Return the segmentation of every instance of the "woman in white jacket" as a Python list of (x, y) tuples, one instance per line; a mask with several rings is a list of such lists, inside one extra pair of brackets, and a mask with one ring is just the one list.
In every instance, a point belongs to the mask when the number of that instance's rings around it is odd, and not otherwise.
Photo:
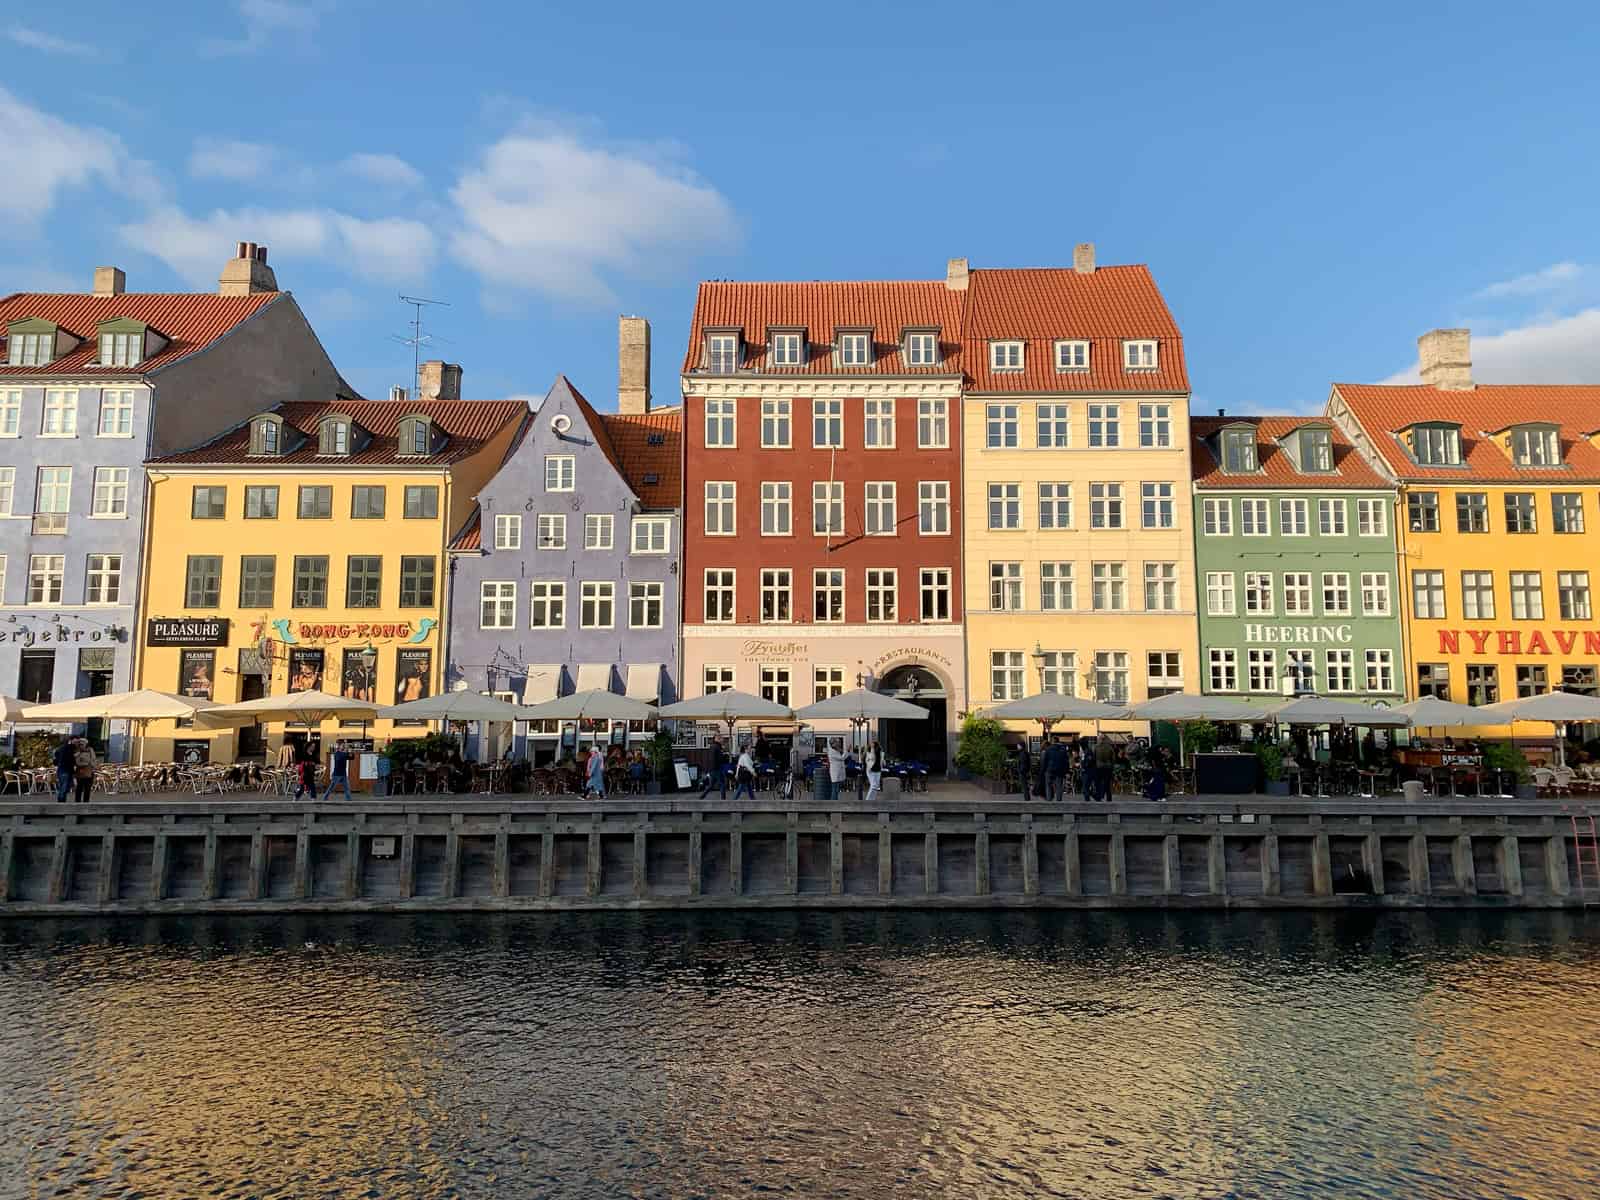
[(886, 756), (879, 744), (874, 740), (869, 743), (865, 753), (864, 766), (869, 787), (865, 798), (868, 806), (880, 796), (883, 770)]

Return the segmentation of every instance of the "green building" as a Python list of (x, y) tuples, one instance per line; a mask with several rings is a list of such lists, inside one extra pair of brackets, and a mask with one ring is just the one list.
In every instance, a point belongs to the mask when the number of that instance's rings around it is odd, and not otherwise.
[(1191, 421), (1201, 681), (1208, 694), (1280, 695), (1309, 692), (1402, 700), (1405, 685), (1394, 522), (1396, 493), (1331, 423), (1318, 417), (1217, 417)]

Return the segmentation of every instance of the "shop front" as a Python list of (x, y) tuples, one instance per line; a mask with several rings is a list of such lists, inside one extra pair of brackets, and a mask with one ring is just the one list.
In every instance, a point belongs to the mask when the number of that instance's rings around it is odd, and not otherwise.
[[(126, 690), (129, 685), (134, 640), (130, 633), (133, 616), (132, 609), (96, 610), (92, 613), (69, 610), (47, 614), (0, 611), (0, 676), (14, 681), (14, 696), (28, 703), (52, 703)], [(53, 723), (47, 727), (52, 733), (70, 730), (87, 736), (99, 755), (119, 760), (127, 755), (127, 723), (92, 720), (73, 727)], [(12, 732), (24, 735), (32, 726), (22, 721)]]

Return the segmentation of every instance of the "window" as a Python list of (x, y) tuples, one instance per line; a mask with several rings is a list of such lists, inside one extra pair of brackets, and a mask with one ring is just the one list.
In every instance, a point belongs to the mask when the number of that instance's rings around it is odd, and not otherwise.
[(1420, 533), (1440, 531), (1440, 522), (1437, 492), (1411, 492), (1407, 498), (1408, 522), (1410, 531)]
[(1309, 616), (1314, 614), (1311, 577), (1310, 572), (1285, 572), (1283, 576), (1283, 611), (1285, 615)]
[(8, 336), (9, 365), (23, 365), (32, 366), (49, 364), (54, 356), (55, 331), (32, 333), (13, 333)]
[(143, 330), (130, 332), (108, 332), (99, 334), (99, 366), (136, 366), (142, 359), (144, 336)]
[[(64, 576), (64, 555), (39, 555), (30, 555), (29, 563), (28, 594), (27, 604), (59, 604), (62, 600)], [(213, 559), (217, 566), (220, 572), (220, 559)]]
[(563, 628), (565, 624), (565, 610), (566, 588), (565, 582), (533, 581), (530, 585), (530, 628)]
[(896, 484), (892, 482), (866, 482), (865, 487), (865, 533), (870, 536), (894, 536), (897, 532), (896, 497)]
[(1235, 576), (1233, 572), (1207, 572), (1206, 579), (1207, 613), (1212, 616), (1232, 616), (1236, 614), (1236, 599)]
[(1520, 572), (1514, 571), (1510, 573), (1511, 613), (1513, 620), (1541, 620), (1545, 617), (1542, 596), (1542, 576), (1540, 572)]
[(5, 390), (0, 392), (0, 437), (19, 437), (20, 428), (21, 390)]
[(332, 486), (322, 485), (301, 485), (298, 492), (298, 515), (300, 519), (331, 519)]
[(781, 666), (761, 666), (759, 673), (760, 684), (759, 691), (762, 698), (780, 705), (789, 706), (791, 701), (791, 668)]
[(1038, 483), (1039, 529), (1065, 530), (1072, 528), (1071, 484), (1066, 482)]
[(1019, 406), (1015, 404), (988, 404), (986, 408), (986, 444), (988, 448), (1014, 448), (1018, 447)]
[(708, 398), (705, 402), (705, 447), (710, 448), (733, 448), (736, 444), (736, 402), (730, 398)]
[(1144, 567), (1144, 606), (1147, 611), (1174, 611), (1178, 609), (1178, 571), (1176, 562), (1145, 562)]
[(1420, 465), (1460, 465), (1459, 429), (1450, 426), (1420, 425), (1412, 429), (1412, 455)]
[(114, 605), (120, 602), (120, 591), (122, 567), (122, 554), (91, 554), (87, 556), (86, 573), (85, 603), (91, 605)]
[(990, 609), (997, 611), (1009, 611), (1020, 610), (1023, 606), (1022, 563), (1013, 561), (990, 561)]
[[(128, 485), (128, 468), (96, 467), (94, 473), (93, 484), (92, 515), (99, 517), (125, 517), (127, 513)], [(6, 503), (4, 511), (9, 511), (10, 503)]]
[(241, 557), (240, 588), (239, 602), (242, 609), (269, 609), (275, 604), (275, 556), (246, 555)]
[(1536, 519), (1535, 498), (1532, 493), (1522, 493), (1508, 492), (1505, 496), (1506, 533), (1536, 533)]
[(1241, 532), (1242, 536), (1259, 536), (1264, 537), (1270, 535), (1269, 513), (1269, 502), (1264, 499), (1240, 499)]
[(1041, 692), (1071, 696), (1076, 695), (1076, 656), (1075, 652), (1055, 651), (1042, 651), (1034, 654), (1039, 664)]
[(1309, 649), (1286, 649), (1284, 652), (1283, 675), (1297, 693), (1316, 691), (1315, 653)]
[(844, 531), (844, 482), (815, 481), (813, 485), (813, 534), (818, 535), (842, 535)]
[(1588, 571), (1558, 571), (1558, 599), (1561, 618), (1565, 620), (1579, 620), (1586, 621), (1592, 619)]
[(1166, 529), (1175, 527), (1174, 485), (1170, 483), (1143, 483), (1141, 487), (1141, 507), (1142, 527), (1146, 529)]
[(1247, 651), (1248, 685), (1250, 692), (1277, 692), (1276, 650), (1253, 648)]
[(761, 447), (766, 448), (790, 448), (792, 436), (792, 401), (786, 398), (762, 399), (761, 406)]
[(1318, 501), (1318, 521), (1320, 534), (1324, 536), (1345, 536), (1347, 532), (1347, 504), (1343, 498), (1337, 499), (1322, 499)]
[(1274, 611), (1272, 576), (1270, 572), (1245, 572), (1244, 577), (1244, 608), (1246, 615), (1272, 615)]
[(1206, 536), (1230, 536), (1232, 531), (1231, 521), (1232, 511), (1231, 501), (1227, 499), (1215, 499), (1210, 498), (1202, 500), (1202, 529)]
[(1584, 518), (1581, 492), (1557, 492), (1552, 494), (1552, 528), (1556, 534), (1578, 534), (1584, 532)]
[(1020, 483), (989, 483), (988, 488), (988, 528), (992, 530), (1016, 530), (1021, 528), (1020, 515)]
[[(354, 485), (351, 491), (351, 515), (353, 519), (383, 519), (386, 514), (386, 487), (382, 485)], [(499, 522), (508, 518), (497, 517), (496, 537), (498, 549)], [(520, 544), (520, 516), (517, 525), (518, 546)]]
[(1387, 536), (1387, 501), (1375, 498), (1357, 500), (1357, 531), (1359, 536)]
[(660, 582), (632, 582), (629, 586), (629, 624), (631, 628), (660, 628), (663, 623), (664, 601), (664, 585)]
[(516, 584), (512, 582), (483, 582), (480, 586), (480, 629), (510, 629), (515, 627)]
[(1003, 702), (1022, 698), (1025, 694), (1024, 655), (1021, 650), (1000, 650), (991, 652), (991, 700)]
[(1115, 404), (1089, 404), (1088, 409), (1088, 442), (1090, 447), (1099, 448), (1108, 448), (1120, 446), (1120, 406)]
[(788, 482), (762, 482), (761, 487), (761, 531), (764, 536), (788, 536), (792, 534), (792, 485)]
[(844, 694), (844, 671), (842, 667), (834, 666), (818, 666), (813, 668), (813, 702), (818, 702)]
[(1321, 579), (1323, 596), (1323, 611), (1326, 616), (1351, 616), (1350, 576), (1346, 572), (1324, 572)]
[(1495, 605), (1493, 585), (1493, 573), (1489, 571), (1462, 571), (1461, 584), (1463, 604), (1462, 613), (1464, 620), (1482, 620), (1493, 619), (1495, 615)]
[(920, 573), (920, 602), (921, 620), (927, 622), (942, 622), (951, 620), (951, 607), (952, 573), (950, 568), (921, 568)]
[(704, 484), (704, 513), (705, 533), (709, 536), (736, 536), (736, 484), (730, 481), (709, 481)]
[(1069, 611), (1075, 607), (1075, 583), (1073, 562), (1041, 562), (1040, 567), (1040, 609), (1046, 611)]
[(253, 455), (277, 455), (282, 445), (281, 421), (274, 417), (260, 417), (252, 422), (251, 428), (249, 453)]
[(223, 519), (225, 515), (227, 490), (220, 486), (196, 486), (192, 488), (191, 519)]
[(15, 467), (0, 468), (0, 516), (12, 516), (14, 502), (15, 472)]
[(1183, 684), (1180, 653), (1176, 651), (1150, 651), (1146, 657), (1147, 693), (1152, 698), (1181, 691)]
[(275, 485), (248, 485), (245, 490), (244, 516), (248, 519), (276, 519), (278, 515), (279, 488)]
[(715, 374), (733, 374), (738, 367), (739, 349), (737, 336), (732, 334), (712, 334), (707, 336), (706, 344), (708, 372)]
[(115, 437), (132, 436), (134, 393), (130, 390), (107, 390), (102, 391), (99, 412), (98, 435), (104, 437)]
[(421, 417), (413, 417), (402, 421), (398, 440), (400, 453), (407, 456), (425, 456), (430, 452), (432, 445), (431, 421)]
[(919, 483), (919, 532), (924, 535), (944, 535), (950, 532), (950, 515), (949, 484), (945, 481), (924, 481)]
[(336, 417), (328, 417), (322, 421), (319, 431), (319, 446), (318, 451), (319, 455), (344, 456), (350, 454), (351, 444), (351, 424), (347, 419)]
[(1124, 527), (1123, 518), (1122, 487), (1121, 483), (1090, 483), (1091, 514), (1091, 529), (1119, 529)]
[(866, 574), (866, 617), (869, 622), (892, 622), (897, 620), (897, 569), (867, 569)]
[(564, 550), (566, 546), (566, 518), (564, 514), (539, 514), (537, 518), (537, 550)]
[(1038, 448), (1067, 448), (1070, 444), (1070, 406), (1066, 404), (1050, 403), (1039, 403), (1036, 409), (1036, 439)]
[(1593, 696), (1600, 695), (1600, 673), (1594, 665), (1567, 665), (1562, 668), (1562, 690), (1585, 696)]
[(192, 555), (187, 557), (185, 597), (185, 606), (189, 608), (216, 608), (220, 606), (220, 596), (222, 561), (220, 556), (198, 556)]
[(615, 625), (615, 583), (610, 581), (587, 581), (580, 584), (580, 626), (585, 629), (609, 629)]
[(1057, 371), (1086, 371), (1089, 366), (1089, 342), (1084, 340), (1067, 340), (1055, 342)]
[(1139, 446), (1146, 448), (1167, 448), (1172, 445), (1171, 432), (1171, 405), (1163, 403), (1141, 403), (1139, 407)]
[(703, 671), (702, 689), (704, 695), (711, 695), (734, 689), (734, 668), (730, 666), (706, 666)]
[(631, 553), (636, 554), (664, 554), (668, 552), (669, 542), (670, 518), (653, 518), (635, 517), (631, 527)]
[(1391, 601), (1390, 578), (1388, 572), (1363, 572), (1360, 577), (1363, 616), (1384, 617), (1390, 616), (1392, 611)]
[(1446, 615), (1444, 573), (1436, 570), (1414, 570), (1412, 574), (1413, 616), (1419, 619), (1444, 619)]
[(863, 332), (851, 332), (839, 334), (839, 359), (842, 366), (869, 366), (871, 359), (870, 334)]
[(844, 444), (843, 431), (842, 399), (814, 399), (813, 404), (813, 448), (842, 448)]
[(1449, 668), (1447, 663), (1419, 663), (1417, 669), (1417, 692), (1419, 697), (1431, 696), (1443, 700), (1449, 700)]
[[(614, 546), (614, 517), (610, 514), (587, 514), (585, 518), (584, 548), (588, 550), (611, 550)], [(520, 545), (520, 527), (518, 536)]]
[(708, 568), (705, 572), (704, 596), (705, 620), (709, 623), (732, 623), (735, 619), (735, 571), (730, 568)]
[(992, 370), (999, 372), (1019, 372), (1023, 366), (1023, 343), (1019, 341), (1002, 341), (990, 343), (990, 365)]
[(1511, 442), (1514, 463), (1519, 466), (1558, 466), (1561, 462), (1557, 432), (1553, 427), (1524, 426), (1513, 431)]
[(39, 467), (37, 473), (35, 512), (43, 514), (67, 514), (70, 510), (70, 500), (72, 469), (68, 467)]
[(864, 404), (864, 446), (868, 448), (894, 448), (896, 443), (895, 432), (895, 403), (893, 399), (865, 399)]
[(329, 562), (327, 556), (295, 556), (294, 565), (292, 606), (299, 608), (322, 608), (327, 606), (327, 597)]
[(1330, 649), (1325, 652), (1326, 679), (1329, 692), (1351, 692), (1355, 690), (1353, 651), (1346, 649)]
[(47, 437), (76, 437), (78, 396), (76, 391), (47, 390), (45, 394), (41, 435)]
[(760, 571), (761, 622), (789, 622), (792, 618), (791, 604), (792, 592), (792, 573), (790, 569), (769, 569)]
[(1543, 694), (1549, 691), (1547, 667), (1541, 664), (1518, 664), (1515, 669), (1515, 680), (1516, 694), (1518, 698), (1527, 698)]
[(1308, 515), (1308, 502), (1304, 499), (1280, 498), (1279, 503), (1279, 515), (1280, 533), (1284, 536), (1305, 536), (1309, 534)]
[(918, 448), (944, 448), (948, 446), (948, 401), (941, 398), (926, 398), (918, 401)]
[(802, 335), (797, 332), (781, 332), (772, 334), (772, 365), (779, 367), (794, 367), (802, 365)]
[(1123, 562), (1093, 562), (1091, 566), (1092, 596), (1092, 608), (1098, 611), (1119, 611), (1127, 608), (1126, 593), (1126, 568)]
[(1096, 698), (1105, 703), (1124, 703), (1129, 697), (1129, 655), (1122, 651), (1100, 651), (1095, 653), (1094, 668), (1094, 678)]
[(1253, 473), (1259, 470), (1254, 429), (1226, 429), (1221, 434), (1222, 462), (1224, 473), (1235, 474)]
[(1305, 428), (1299, 432), (1299, 449), (1300, 469), (1305, 472), (1327, 473), (1333, 470), (1332, 432), (1324, 428)]
[(1467, 699), (1468, 705), (1479, 706), (1497, 703), (1499, 699), (1498, 669), (1496, 664), (1477, 664), (1469, 663), (1466, 667)]
[(1456, 507), (1458, 531), (1464, 533), (1488, 533), (1487, 494), (1479, 492), (1463, 492), (1456, 495)]
[(1237, 650), (1230, 648), (1211, 648), (1208, 653), (1208, 665), (1210, 690), (1214, 692), (1232, 692), (1238, 690), (1238, 673)]
[(1123, 342), (1124, 360), (1124, 368), (1130, 370), (1153, 370), (1157, 365), (1157, 343), (1153, 340), (1132, 340)]
[(824, 623), (842, 623), (845, 618), (845, 594), (844, 573), (842, 569), (814, 569), (813, 576), (813, 621)]
[(911, 332), (906, 335), (905, 353), (908, 366), (935, 366), (939, 363), (937, 333), (929, 332)]
[(381, 601), (381, 574), (382, 556), (363, 556), (349, 556), (347, 564), (346, 606), (352, 608), (377, 608)]
[(401, 577), (399, 607), (431, 607), (435, 604), (436, 560), (431, 556), (402, 556), (401, 561)]

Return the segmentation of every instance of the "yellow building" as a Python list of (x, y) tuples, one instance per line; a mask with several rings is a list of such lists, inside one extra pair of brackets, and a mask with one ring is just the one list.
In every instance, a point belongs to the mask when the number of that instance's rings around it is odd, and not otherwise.
[[(137, 686), (230, 702), (315, 688), (386, 704), (433, 695), (443, 684), (443, 637), (449, 618), (446, 546), (528, 417), (524, 403), (460, 401), (458, 368), (428, 363), (431, 399), (284, 404), (263, 412), (205, 445), (147, 462), (150, 494)], [(152, 721), (146, 737), (146, 758), (224, 761), (273, 753), (284, 729), (213, 730)], [(379, 720), (367, 732), (378, 739), (426, 731)], [(307, 731), (291, 729), (291, 740), (305, 740)]]
[[(1397, 537), (1409, 696), (1433, 695), (1474, 706), (1558, 689), (1600, 695), (1600, 628), (1593, 620), (1591, 572), (1600, 568), (1600, 510), (1596, 506), (1600, 467), (1600, 386), (1473, 385), (1468, 330), (1437, 330), (1419, 339), (1422, 384), (1402, 386), (1334, 385), (1327, 412), (1400, 487)], [(1518, 725), (1517, 735), (1549, 741), (1549, 727)], [(1503, 726), (1472, 732), (1504, 737)]]
[(1078, 246), (1072, 270), (971, 270), (965, 314), (964, 357), (969, 386), (963, 402), (963, 512), (969, 697), (979, 709), (1044, 690), (1134, 702), (1177, 690), (1199, 691), (1187, 380), (1181, 336), (1147, 268), (1140, 266), (1095, 267), (1093, 246)]

